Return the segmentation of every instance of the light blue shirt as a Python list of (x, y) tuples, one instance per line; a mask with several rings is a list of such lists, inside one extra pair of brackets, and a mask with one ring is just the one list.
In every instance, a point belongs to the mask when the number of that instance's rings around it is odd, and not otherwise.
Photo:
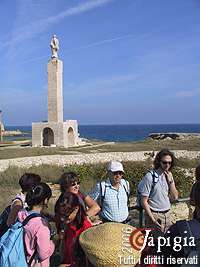
[(169, 187), (164, 174), (158, 175), (157, 181), (155, 185), (154, 189), (151, 194), (150, 196), (150, 194), (153, 182), (153, 178), (151, 173), (149, 171), (143, 178), (140, 182), (138, 186), (138, 190), (142, 196), (146, 196), (149, 197), (148, 202), (149, 205), (152, 210), (157, 211), (162, 211), (169, 210), (171, 206), (169, 198)]
[[(127, 194), (125, 188), (127, 189), (128, 193), (130, 192), (129, 185), (128, 181), (126, 181), (123, 179), (121, 179), (121, 183), (120, 184), (119, 189), (114, 188), (111, 183), (109, 178), (105, 182), (105, 188), (103, 192), (102, 191), (103, 196), (105, 190), (105, 197), (102, 204), (100, 216), (105, 219), (110, 221), (117, 222), (122, 222), (126, 220), (128, 216), (129, 212), (128, 211), (128, 199)], [(96, 202), (101, 196), (101, 188), (100, 183), (97, 183), (96, 187), (94, 189), (90, 194), (90, 195)]]

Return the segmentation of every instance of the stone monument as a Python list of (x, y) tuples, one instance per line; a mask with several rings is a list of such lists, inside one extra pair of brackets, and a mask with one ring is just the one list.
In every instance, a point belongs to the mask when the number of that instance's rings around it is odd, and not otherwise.
[(4, 141), (3, 140), (3, 135), (4, 127), (2, 121), (2, 110), (0, 110), (0, 142)]
[(52, 55), (47, 65), (48, 79), (48, 121), (46, 122), (32, 123), (32, 147), (53, 146), (70, 147), (79, 145), (81, 142), (78, 132), (78, 124), (76, 120), (71, 120), (63, 121), (63, 62), (58, 58), (59, 42), (56, 36), (57, 35), (53, 35), (50, 45), (52, 51)]
[(4, 141), (3, 140), (3, 134), (2, 127), (2, 123), (0, 121), (0, 142)]

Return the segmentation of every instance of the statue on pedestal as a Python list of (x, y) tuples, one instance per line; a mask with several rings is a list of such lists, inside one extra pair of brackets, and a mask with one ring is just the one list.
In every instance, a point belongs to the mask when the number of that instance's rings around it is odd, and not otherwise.
[(51, 40), (50, 46), (51, 48), (52, 54), (51, 58), (53, 59), (54, 58), (58, 58), (59, 43), (59, 41), (56, 36), (55, 34), (54, 34)]

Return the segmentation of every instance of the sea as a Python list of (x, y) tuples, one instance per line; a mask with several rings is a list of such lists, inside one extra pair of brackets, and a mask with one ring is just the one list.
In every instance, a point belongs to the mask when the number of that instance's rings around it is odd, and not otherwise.
[[(85, 138), (91, 140), (96, 140), (110, 142), (127, 142), (144, 140), (148, 137), (150, 133), (164, 133), (168, 132), (189, 133), (200, 133), (200, 124), (137, 124), (132, 125), (79, 125), (79, 129), (80, 137)], [(26, 133), (21, 136), (15, 137), (10, 137), (5, 138), (8, 140), (20, 139), (25, 138), (31, 138), (31, 126), (5, 126), (5, 130), (15, 130), (19, 129), (24, 133)]]

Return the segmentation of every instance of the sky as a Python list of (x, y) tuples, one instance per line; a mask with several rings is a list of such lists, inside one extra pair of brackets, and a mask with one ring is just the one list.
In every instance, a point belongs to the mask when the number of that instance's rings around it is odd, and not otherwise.
[(33, 122), (43, 121), (47, 119), (47, 63), (51, 56), (50, 45), (51, 35), (56, 34), (60, 42), (59, 57), (63, 62), (64, 66), (63, 78), (64, 108), (64, 119), (76, 119), (81, 124), (149, 124), (172, 123), (200, 123), (199, 115), (200, 111), (199, 101), (200, 97), (200, 0), (194, 0), (58, 0), (0, 0), (0, 23), (1, 27), (0, 44), (0, 54), (1, 58), (0, 71), (0, 108), (2, 112), (4, 125), (29, 125)]

